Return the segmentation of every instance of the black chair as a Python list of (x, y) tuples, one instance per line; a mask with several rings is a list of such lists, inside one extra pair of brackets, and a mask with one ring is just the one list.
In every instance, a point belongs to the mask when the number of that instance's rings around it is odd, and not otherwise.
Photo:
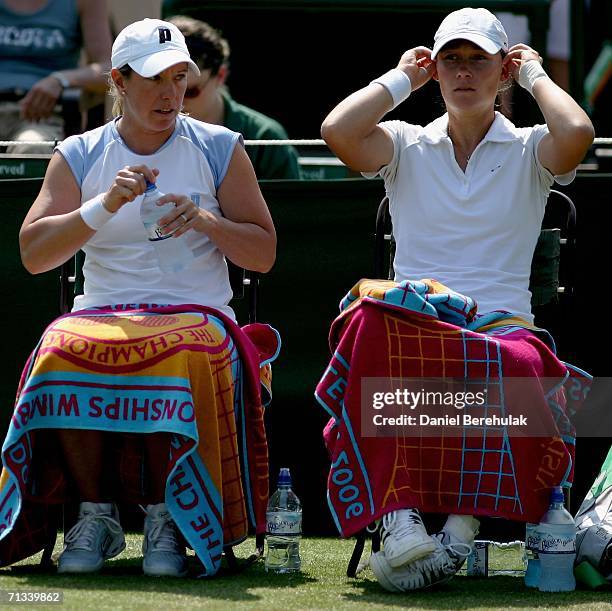
[(76, 134), (83, 132), (82, 125), (83, 123), (80, 105), (81, 93), (81, 89), (70, 88), (63, 90), (61, 99), (62, 115), (64, 122), (64, 135), (67, 137)]
[[(69, 313), (75, 296), (82, 294), (84, 285), (83, 266), (85, 259), (85, 253), (80, 249), (72, 259), (64, 263), (60, 268), (60, 286), (59, 309), (61, 314)], [(247, 299), (248, 323), (254, 323), (257, 319), (257, 301), (259, 282), (258, 274), (239, 267), (228, 261), (229, 278), (233, 293), (233, 301)], [(78, 510), (74, 504), (66, 504), (63, 510), (63, 531), (67, 532), (74, 523), (76, 523)], [(40, 563), (42, 566), (49, 567), (53, 566), (52, 555), (56, 540), (56, 533), (44, 547)], [(238, 562), (231, 547), (224, 548), (230, 570), (241, 570)], [(258, 536), (257, 546), (263, 553), (263, 540)], [(256, 560), (257, 553), (247, 559), (248, 565)]]
[[(73, 258), (65, 263), (60, 268), (60, 287), (59, 308), (61, 315), (70, 311), (75, 296), (82, 294), (84, 281), (83, 272), (83, 266), (85, 259), (85, 253), (80, 249)], [(257, 319), (259, 277), (257, 273), (249, 271), (239, 267), (228, 261), (229, 278), (233, 294), (233, 301), (247, 299), (248, 323), (254, 323)]]
[[(574, 203), (567, 195), (556, 190), (551, 190), (541, 230), (532, 261), (529, 289), (532, 294), (532, 308), (558, 304), (560, 295), (570, 298), (574, 295), (574, 268), (576, 241), (576, 211)], [(374, 278), (394, 279), (393, 264), (395, 253), (395, 241), (393, 237), (388, 197), (384, 196), (377, 209), (376, 222), (374, 266)], [(347, 576), (355, 577), (369, 531), (363, 530), (355, 535), (356, 543), (347, 568)], [(380, 537), (378, 529), (372, 529), (372, 553), (380, 551)], [(569, 510), (570, 502), (570, 488), (565, 488), (565, 505)], [(563, 267), (560, 266), (561, 252), (564, 248)]]
[(105, 113), (103, 96), (99, 94), (92, 94), (86, 90), (71, 87), (63, 90), (60, 102), (62, 111), (61, 112), (64, 123), (64, 136), (66, 137), (99, 127), (104, 124), (105, 120), (104, 111)]
[[(31, 347), (38, 339), (39, 328), (44, 329), (50, 319), (56, 315), (57, 301), (54, 297), (57, 285), (53, 272), (33, 277), (26, 272), (19, 259), (19, 248), (17, 237), (23, 217), (40, 191), (43, 181), (42, 177), (0, 179), (0, 191), (2, 195), (4, 210), (8, 214), (4, 237), (5, 255), (3, 262), (3, 278), (11, 287), (5, 304), (12, 311), (18, 312), (22, 318), (17, 323), (29, 330), (31, 337), (27, 340), (28, 348), (21, 356), (17, 356), (18, 361), (25, 362)], [(259, 281), (258, 274), (237, 267), (228, 262), (230, 281), (234, 295), (233, 305), (239, 305), (246, 300), (245, 306), (248, 310), (248, 322), (257, 321), (257, 301)], [(82, 293), (83, 284), (82, 266), (85, 254), (80, 250), (73, 258), (60, 267), (60, 290), (59, 309), (62, 314), (70, 310), (74, 295)], [(51, 566), (51, 557), (56, 536), (45, 547), (41, 561), (41, 565)], [(14, 375), (5, 367), (4, 375), (5, 387), (14, 387), (19, 375), (17, 370)], [(7, 341), (4, 363), (15, 360), (15, 346)], [(69, 507), (63, 522), (68, 525), (76, 520), (76, 511), (71, 516)], [(14, 389), (11, 394), (6, 392), (5, 404), (9, 405), (14, 396)], [(37, 294), (35, 299), (24, 299), (23, 295)]]
[[(576, 209), (572, 200), (566, 194), (556, 190), (551, 190), (538, 240), (532, 262), (529, 288), (532, 294), (532, 307), (536, 308), (547, 305), (558, 303), (560, 296), (573, 297), (575, 288)], [(395, 242), (392, 231), (388, 197), (384, 197), (378, 208), (376, 219), (374, 270), (374, 278), (393, 279), (393, 262), (395, 254)]]

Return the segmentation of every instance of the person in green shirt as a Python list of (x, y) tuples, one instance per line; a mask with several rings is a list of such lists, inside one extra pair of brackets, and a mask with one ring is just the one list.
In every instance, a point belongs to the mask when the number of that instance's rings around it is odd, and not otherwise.
[[(225, 86), (229, 70), (230, 47), (219, 31), (202, 21), (180, 15), (168, 20), (179, 28), (185, 38), (191, 56), (201, 70), (200, 77), (189, 77), (188, 84), (184, 99), (184, 110), (192, 117), (205, 122), (221, 125), (242, 134), (245, 139), (268, 140), (288, 139), (284, 128), (275, 120), (233, 100)], [(291, 179), (300, 178), (297, 152), (292, 146), (247, 146), (247, 151), (259, 179)]]

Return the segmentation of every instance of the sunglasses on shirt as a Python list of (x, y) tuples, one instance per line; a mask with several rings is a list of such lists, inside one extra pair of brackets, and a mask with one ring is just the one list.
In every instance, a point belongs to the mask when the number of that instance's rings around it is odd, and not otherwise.
[(184, 96), (185, 99), (192, 99), (197, 97), (202, 93), (203, 89), (203, 87), (199, 86), (193, 86), (195, 87), (190, 87), (186, 89)]
[(202, 83), (199, 83), (193, 86), (189, 87), (185, 90), (184, 98), (188, 99), (192, 99), (198, 97), (206, 87), (213, 77), (213, 75), (210, 75), (207, 80)]

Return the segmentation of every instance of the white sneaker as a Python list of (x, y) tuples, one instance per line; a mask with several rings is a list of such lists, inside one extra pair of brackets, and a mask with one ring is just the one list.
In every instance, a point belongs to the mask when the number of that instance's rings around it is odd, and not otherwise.
[(105, 560), (115, 556), (125, 549), (125, 539), (120, 523), (117, 509), (112, 503), (98, 503), (84, 502), (80, 504), (78, 521), (64, 537), (64, 549), (58, 560), (58, 573), (88, 573), (98, 571), (102, 566)]
[(155, 576), (169, 576), (180, 577), (185, 575), (188, 570), (188, 566), (185, 547), (182, 542), (180, 533), (169, 512), (164, 502), (154, 505), (149, 505), (145, 508), (147, 513), (144, 524), (143, 557), (143, 570), (146, 575)]
[(447, 547), (443, 546), (439, 538), (434, 538), (434, 551), (430, 554), (409, 564), (396, 568), (391, 566), (382, 552), (378, 552), (370, 556), (370, 566), (381, 586), (392, 592), (400, 592), (421, 589), (449, 581), (457, 571), (456, 564), (456, 558), (466, 558), (471, 551), (471, 547), (461, 543), (452, 545)]
[(469, 544), (459, 540), (451, 534), (443, 530), (440, 532), (433, 535), (433, 537), (440, 542), (453, 564), (454, 570), (453, 574), (457, 572), (464, 564), (468, 556), (472, 553), (473, 547), (473, 542)]
[[(455, 573), (461, 568), (472, 550), (475, 538), (479, 530), (479, 521), (471, 516), (461, 515), (450, 515), (441, 531), (431, 536), (438, 539), (446, 550), (449, 556), (455, 565)], [(468, 549), (470, 550), (467, 554), (463, 553)]]
[(428, 555), (434, 551), (435, 547), (434, 541), (427, 533), (419, 513), (414, 509), (404, 509), (391, 512), (383, 516), (381, 530), (381, 541), (383, 545), (383, 553), (388, 564), (392, 567), (396, 568)]

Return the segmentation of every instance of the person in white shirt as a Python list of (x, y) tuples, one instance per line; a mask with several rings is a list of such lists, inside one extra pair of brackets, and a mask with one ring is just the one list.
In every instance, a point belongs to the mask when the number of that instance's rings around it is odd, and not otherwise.
[[(547, 33), (546, 49), (550, 76), (564, 90), (569, 91), (569, 64), (571, 52), (570, 45), (570, 7), (569, 0), (552, 0), (550, 5), (549, 14), (550, 23)], [(499, 12), (497, 16), (507, 33), (510, 45), (520, 42), (525, 42), (529, 43), (530, 39), (529, 25), (527, 16), (504, 12)]]
[[(234, 319), (229, 303), (231, 292), (225, 258), (246, 269), (267, 272), (275, 261), (276, 238), (274, 227), (240, 135), (225, 128), (202, 123), (180, 114), (189, 71), (200, 72), (190, 57), (181, 32), (172, 24), (152, 18), (129, 25), (119, 34), (113, 46), (111, 79), (120, 115), (105, 126), (62, 142), (52, 157), (41, 190), (24, 221), (20, 233), (21, 259), (32, 274), (47, 272), (68, 260), (81, 248), (86, 252), (84, 294), (75, 301), (75, 310), (118, 304), (197, 304), (213, 308)], [(65, 538), (66, 547), (59, 560), (59, 572), (91, 572), (99, 569), (105, 559), (119, 553), (125, 544), (110, 504), (100, 488), (105, 438), (100, 430), (57, 430), (68, 468), (82, 500), (79, 522)], [(176, 206), (159, 221), (170, 240), (184, 237), (196, 255), (184, 270), (170, 274), (161, 272), (141, 221), (138, 204), (148, 182), (159, 184), (165, 200)], [(144, 570), (152, 575), (185, 575), (186, 559), (171, 521), (148, 538), (150, 551), (160, 550), (156, 561), (149, 564), (145, 553)], [(161, 433), (145, 435), (150, 467), (149, 480), (157, 516), (167, 515), (164, 505), (166, 454), (155, 452)]]
[[(530, 267), (549, 191), (554, 180), (568, 184), (594, 137), (591, 121), (574, 100), (550, 79), (542, 68), (539, 53), (523, 43), (508, 47), (508, 38), (500, 22), (488, 10), (465, 8), (447, 15), (436, 32), (433, 49), (420, 45), (404, 52), (397, 66), (340, 102), (325, 119), (320, 132), (331, 149), (347, 166), (368, 176), (382, 175), (389, 200), (396, 245), (394, 268), (396, 281), (434, 278), (452, 289), (475, 299), (481, 312), (504, 309), (532, 322), (528, 287)], [(428, 536), (417, 511), (408, 508), (384, 516), (382, 523), (383, 553), (373, 554), (370, 564), (382, 586), (393, 591), (410, 589), (407, 567), (417, 567), (419, 587), (449, 578), (458, 569), (465, 554), (454, 554), (457, 544), (470, 550), (479, 522), (471, 516), (450, 515), (444, 530), (444, 542), (454, 544), (436, 552), (435, 540)], [(425, 127), (398, 121), (380, 122), (383, 117), (432, 78), (437, 81), (448, 112)], [(496, 96), (512, 78), (532, 94), (547, 123), (520, 130), (495, 110)]]

